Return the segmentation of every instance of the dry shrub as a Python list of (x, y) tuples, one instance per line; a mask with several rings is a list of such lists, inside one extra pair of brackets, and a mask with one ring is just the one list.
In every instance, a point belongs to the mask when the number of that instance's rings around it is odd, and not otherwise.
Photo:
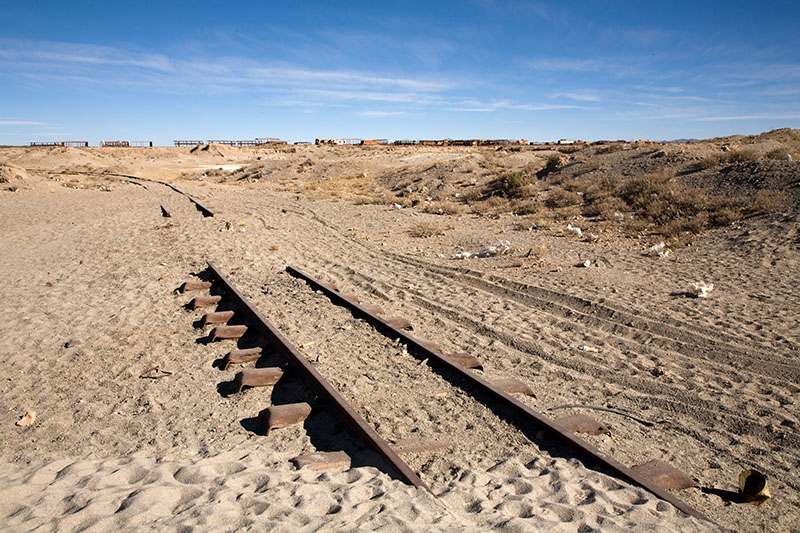
[(699, 233), (705, 227), (708, 222), (708, 214), (703, 212), (691, 217), (681, 218), (674, 219), (664, 224), (659, 228), (661, 233), (667, 236), (677, 236), (682, 233), (686, 232), (695, 235)]
[(706, 170), (716, 168), (722, 164), (727, 158), (722, 154), (713, 154), (706, 157), (699, 161), (695, 166), (700, 170)]
[(566, 158), (560, 153), (554, 153), (549, 156), (546, 161), (545, 167), (538, 172), (537, 176), (541, 179), (563, 167), (566, 162)]
[(598, 153), (607, 154), (615, 153), (619, 152), (623, 150), (622, 144), (618, 143), (614, 143), (606, 146), (597, 151)]
[(545, 205), (550, 208), (560, 208), (582, 204), (582, 197), (577, 192), (564, 190), (565, 189), (553, 189), (544, 201)]
[(709, 224), (716, 227), (720, 227), (727, 226), (741, 219), (742, 215), (741, 209), (736, 209), (728, 207), (724, 207), (709, 213)]
[(499, 187), (505, 192), (510, 194), (514, 192), (524, 185), (525, 181), (522, 171), (516, 171), (504, 174), (498, 179)]
[(432, 202), (427, 205), (424, 210), (427, 213), (447, 215), (461, 215), (467, 210), (463, 205), (450, 201), (440, 201), (438, 202)]
[(758, 151), (752, 148), (743, 148), (729, 153), (728, 156), (729, 161), (734, 163), (754, 161), (759, 159), (760, 155)]
[(779, 211), (785, 205), (786, 199), (785, 192), (774, 190), (762, 190), (757, 192), (757, 193), (748, 206), (748, 211), (754, 214), (765, 214)]
[(624, 212), (628, 210), (627, 206), (623, 201), (616, 197), (610, 196), (606, 196), (595, 200), (590, 203), (584, 208), (583, 213), (585, 216), (594, 217), (602, 217), (604, 220), (613, 221), (615, 212)]
[(528, 215), (540, 212), (543, 208), (541, 201), (537, 199), (526, 199), (522, 200), (515, 200), (510, 203), (511, 211), (518, 215)]
[(491, 196), (482, 201), (471, 204), (472, 211), (478, 214), (485, 215), (496, 214), (509, 211), (510, 210), (509, 201), (503, 197), (494, 195), (496, 196)]
[(784, 147), (780, 147), (769, 151), (765, 155), (766, 158), (774, 160), (782, 160), (786, 159), (788, 154), (789, 154), (789, 150)]
[(436, 223), (428, 222), (423, 222), (409, 228), (409, 233), (412, 237), (425, 238), (433, 236), (445, 235), (445, 229)]

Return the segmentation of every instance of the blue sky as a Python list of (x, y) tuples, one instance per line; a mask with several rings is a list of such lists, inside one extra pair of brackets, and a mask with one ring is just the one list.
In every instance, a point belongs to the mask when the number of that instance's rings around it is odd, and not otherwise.
[(751, 134), (782, 127), (800, 128), (800, 2), (531, 2), (510, 0), (402, 2), (172, 2), (61, 2), (0, 0), (0, 145), (52, 140), (151, 140), (167, 146), (175, 139), (247, 139), (270, 136), (295, 141), (332, 137), (419, 139), (423, 138), (634, 139), (704, 138), (738, 133)]

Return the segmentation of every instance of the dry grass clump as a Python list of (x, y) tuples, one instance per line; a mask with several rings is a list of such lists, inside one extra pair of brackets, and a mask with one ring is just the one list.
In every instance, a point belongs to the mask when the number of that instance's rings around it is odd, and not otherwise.
[(786, 195), (782, 191), (772, 190), (762, 190), (757, 192), (757, 193), (748, 206), (748, 211), (754, 214), (766, 214), (778, 211), (782, 209), (786, 202)]
[(435, 201), (427, 204), (424, 209), (426, 213), (446, 215), (460, 215), (466, 212), (465, 206), (451, 201)]
[(558, 188), (551, 191), (543, 203), (550, 208), (560, 208), (578, 205), (582, 204), (583, 198), (576, 192)]
[(755, 161), (761, 158), (761, 154), (754, 148), (740, 148), (740, 149), (725, 153), (717, 153), (710, 155), (699, 161), (696, 165), (697, 170), (704, 170), (713, 169), (725, 164), (739, 163), (746, 162)]
[(537, 175), (540, 179), (545, 177), (550, 174), (558, 170), (564, 166), (566, 162), (566, 158), (560, 153), (556, 153), (549, 156), (546, 161), (545, 167), (538, 172)]
[(616, 153), (622, 151), (623, 147), (621, 143), (613, 143), (599, 149), (597, 153), (603, 154), (607, 154)]
[(774, 160), (785, 160), (789, 154), (789, 150), (784, 147), (780, 147), (769, 151), (765, 155), (766, 158)]
[(424, 238), (444, 235), (446, 230), (438, 224), (430, 222), (422, 222), (411, 227), (408, 231), (411, 237)]

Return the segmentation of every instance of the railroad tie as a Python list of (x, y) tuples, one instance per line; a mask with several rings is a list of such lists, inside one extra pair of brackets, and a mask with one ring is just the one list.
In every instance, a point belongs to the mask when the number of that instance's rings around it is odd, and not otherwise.
[(272, 406), (259, 412), (258, 418), (264, 426), (267, 436), (274, 429), (286, 427), (302, 422), (311, 414), (311, 406), (306, 402), (297, 403)]
[(243, 364), (254, 361), (260, 358), (262, 351), (262, 347), (255, 347), (241, 350), (234, 350), (225, 355), (222, 359), (221, 364), (222, 370), (226, 370), (232, 364)]
[(203, 316), (202, 323), (203, 326), (210, 324), (226, 324), (234, 315), (234, 311), (230, 310), (226, 311), (220, 311), (209, 313)]
[(291, 459), (291, 462), (294, 463), (297, 469), (305, 469), (314, 471), (318, 471), (334, 469), (348, 469), (352, 461), (345, 451), (336, 451), (332, 452), (314, 452), (309, 454), (305, 454)]
[(469, 354), (465, 353), (453, 353), (451, 354), (443, 354), (443, 356), (452, 361), (468, 369), (477, 369), (483, 371), (483, 366), (479, 359)]
[(232, 325), (234, 326), (225, 325), (223, 326), (218, 326), (211, 330), (209, 336), (212, 342), (221, 339), (239, 339), (247, 332), (247, 326), (241, 325)]
[(262, 387), (275, 385), (283, 375), (283, 369), (276, 367), (269, 367), (267, 368), (251, 368), (240, 371), (235, 376), (233, 381), (235, 386), (237, 386), (237, 392), (241, 392), (244, 387)]
[(190, 301), (189, 306), (194, 310), (199, 308), (208, 307), (216, 304), (221, 300), (221, 296), (217, 295), (212, 296), (198, 296), (194, 298)]
[(382, 320), (387, 323), (391, 326), (399, 330), (413, 330), (413, 326), (410, 321), (404, 318), (400, 317), (386, 317)]
[(212, 282), (198, 281), (186, 281), (179, 289), (182, 294), (188, 291), (192, 291), (209, 289), (212, 285)]
[(531, 388), (527, 384), (516, 378), (499, 378), (491, 381), (491, 384), (502, 391), (508, 393), (517, 393), (535, 397), (535, 394)]
[(592, 435), (604, 434), (609, 432), (609, 428), (605, 425), (590, 416), (582, 414), (574, 414), (556, 419), (554, 422), (570, 433), (586, 433)]
[(665, 490), (690, 488), (699, 486), (696, 482), (686, 474), (674, 467), (663, 461), (655, 459), (643, 464), (631, 467), (633, 470), (650, 479), (657, 485)]

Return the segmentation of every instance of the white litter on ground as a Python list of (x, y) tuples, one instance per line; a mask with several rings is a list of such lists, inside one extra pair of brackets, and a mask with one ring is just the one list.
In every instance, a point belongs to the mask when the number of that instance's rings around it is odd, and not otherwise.
[(567, 230), (572, 232), (576, 234), (579, 237), (583, 236), (582, 235), (582, 230), (578, 227), (574, 227), (570, 224), (567, 225)]
[(507, 253), (510, 249), (510, 242), (506, 240), (501, 240), (497, 246), (489, 246), (476, 252), (462, 252), (455, 255), (456, 260), (457, 259), (482, 258), (500, 255)]
[(708, 294), (712, 291), (714, 287), (714, 283), (707, 284), (703, 281), (693, 283), (690, 287), (690, 291), (695, 297), (700, 298), (704, 298), (708, 297)]

